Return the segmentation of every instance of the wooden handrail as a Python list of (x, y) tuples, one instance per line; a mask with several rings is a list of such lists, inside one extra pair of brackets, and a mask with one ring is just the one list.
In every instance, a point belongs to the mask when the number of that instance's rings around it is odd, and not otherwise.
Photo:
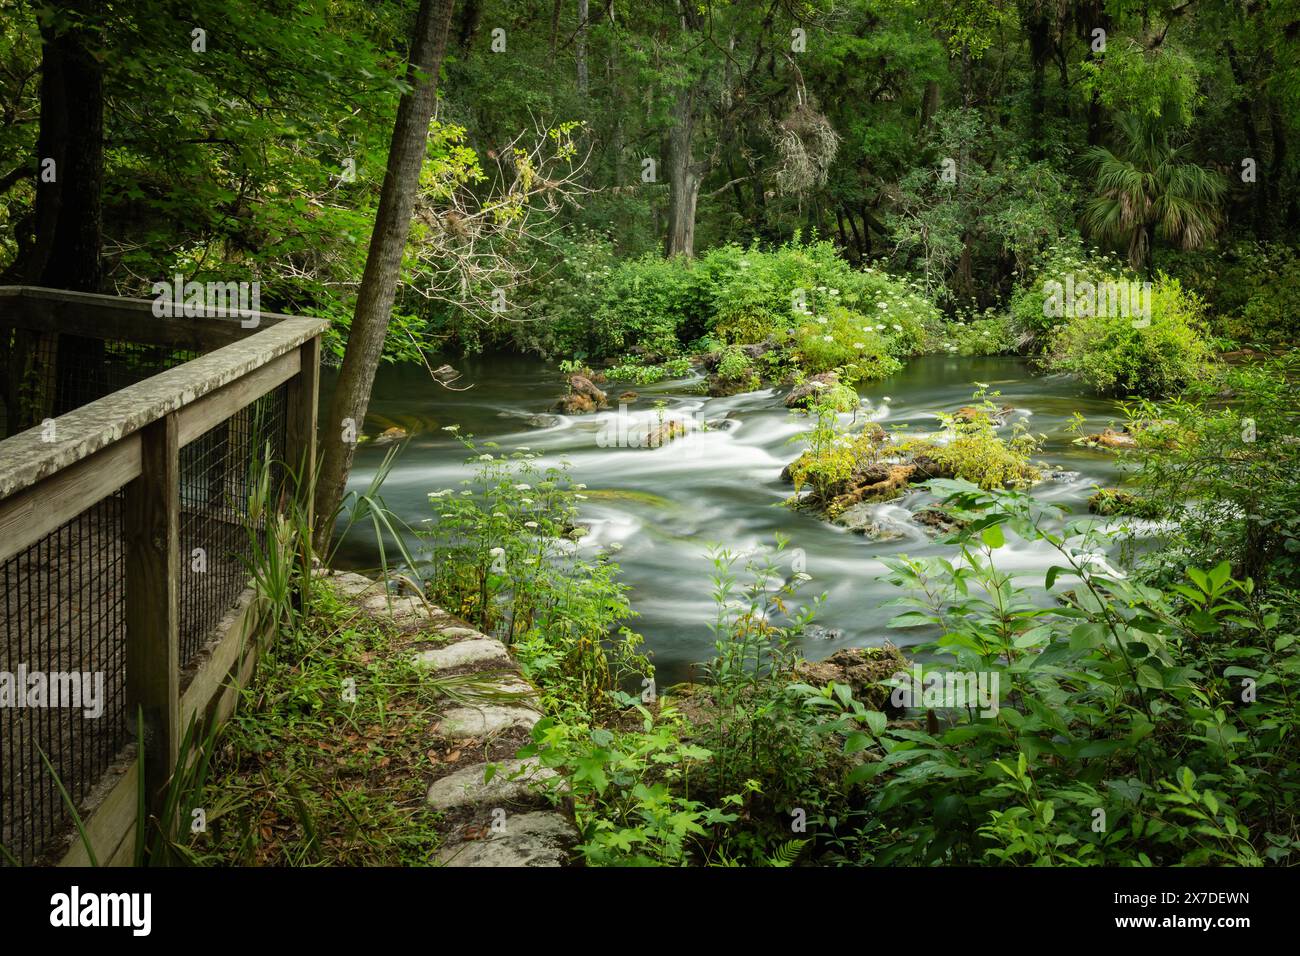
[(232, 343), (287, 320), (301, 318), (273, 313), (230, 310), (219, 316), (190, 317), (180, 316), (154, 316), (154, 300), (24, 286), (0, 286), (0, 326), (110, 340), (119, 340), (203, 352)]
[(0, 442), (0, 513), (6, 499), (135, 432), (166, 415), (193, 404), (295, 350), (324, 331), (329, 323), (318, 319), (286, 318), (265, 330), (118, 391), (53, 419), (53, 441), (46, 440), (46, 430), (39, 425)]

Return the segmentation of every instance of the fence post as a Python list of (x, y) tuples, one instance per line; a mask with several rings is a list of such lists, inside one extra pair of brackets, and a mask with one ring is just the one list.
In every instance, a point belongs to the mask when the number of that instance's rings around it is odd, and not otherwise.
[(179, 754), (179, 470), (178, 421), (173, 413), (141, 429), (141, 473), (126, 486), (124, 513), (126, 556), (126, 683), (127, 717), (134, 732), (138, 712), (143, 709), (144, 739), (136, 742), (144, 752), (144, 782), (149, 810), (156, 812)]
[(298, 470), (299, 478), (298, 493), (306, 497), (307, 517), (310, 525), (314, 518), (313, 481), (316, 458), (316, 441), (320, 359), (320, 336), (316, 335), (299, 347), (300, 372), (290, 380), (287, 392), (285, 457), (287, 467)]

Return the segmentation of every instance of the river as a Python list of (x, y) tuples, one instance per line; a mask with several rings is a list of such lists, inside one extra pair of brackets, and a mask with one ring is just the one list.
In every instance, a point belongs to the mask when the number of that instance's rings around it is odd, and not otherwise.
[[(803, 593), (827, 595), (802, 651), (817, 660), (841, 647), (871, 645), (889, 639), (904, 647), (920, 638), (885, 627), (894, 610), (879, 606), (899, 593), (882, 579), (882, 557), (903, 552), (915, 556), (949, 551), (908, 519), (925, 492), (880, 505), (878, 521), (902, 535), (894, 540), (874, 541), (781, 506), (791, 489), (778, 476), (801, 448), (789, 440), (808, 423), (783, 407), (784, 389), (768, 389), (725, 398), (706, 398), (696, 377), (644, 386), (605, 384), (615, 409), (535, 427), (536, 415), (550, 415), (565, 379), (553, 366), (536, 359), (497, 355), (452, 361), (463, 374), (452, 391), (437, 384), (418, 366), (386, 366), (380, 370), (372, 398), (368, 432), (399, 425), (412, 435), (381, 492), (388, 506), (413, 525), (433, 515), (427, 492), (455, 486), (471, 474), (464, 449), (442, 426), (455, 424), (478, 439), (497, 441), (506, 452), (525, 447), (571, 463), (574, 480), (588, 484), (581, 519), (590, 529), (583, 548), (620, 546), (617, 557), (639, 617), (630, 624), (645, 636), (661, 686), (691, 677), (691, 665), (712, 656), (711, 544), (741, 551), (771, 542), (778, 532), (790, 538), (789, 556), (799, 549), (810, 580)], [(1118, 470), (1111, 453), (1072, 444), (1071, 415), (1080, 412), (1090, 433), (1121, 417), (1114, 403), (1088, 396), (1066, 377), (1035, 375), (1022, 358), (927, 356), (911, 360), (896, 376), (860, 388), (865, 414), (886, 426), (928, 431), (936, 427), (935, 413), (968, 405), (978, 382), (1002, 393), (996, 401), (1010, 404), (1045, 441), (1037, 460), (1078, 475), (1037, 484), (1031, 493), (1082, 514), (1095, 485), (1115, 484)], [(640, 394), (621, 421), (643, 426), (661, 415), (715, 424), (657, 448), (618, 447), (618, 395), (628, 387)], [(999, 554), (1000, 568), (1042, 572), (1053, 562), (1047, 550), (1012, 537)], [(340, 546), (339, 565), (373, 568), (379, 561), (368, 533), (356, 532)], [(349, 488), (365, 488), (387, 449), (367, 443), (359, 447)]]

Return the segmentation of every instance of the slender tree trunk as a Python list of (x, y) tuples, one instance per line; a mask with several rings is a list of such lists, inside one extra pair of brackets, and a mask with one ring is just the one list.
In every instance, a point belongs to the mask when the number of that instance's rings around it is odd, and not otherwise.
[[(1248, 151), (1247, 155), (1255, 160), (1258, 166), (1263, 166), (1258, 129), (1254, 117), (1254, 99), (1248, 87), (1248, 81), (1232, 42), (1226, 42), (1225, 47), (1231, 71), (1241, 92), (1236, 104), (1241, 120)], [(1256, 233), (1263, 236), (1267, 231), (1267, 204), (1268, 196), (1265, 184), (1257, 183), (1252, 186), (1252, 214)]]
[(693, 87), (681, 90), (674, 105), (672, 126), (668, 135), (668, 170), (670, 186), (670, 197), (666, 251), (669, 257), (680, 255), (693, 256), (694, 236), (697, 201), (702, 178), (692, 155), (694, 124), (694, 109), (695, 91)]
[(1031, 65), (1030, 101), (1030, 118), (1031, 160), (1042, 160), (1046, 154), (1044, 124), (1046, 107), (1045, 86), (1045, 70), (1052, 51), (1052, 34), (1046, 0), (1040, 0), (1031, 7), (1025, 19), (1028, 35)]
[(554, 0), (552, 11), (550, 41), (549, 54), (551, 63), (553, 64), (557, 55), (559, 36), (559, 32), (563, 0)]
[(355, 450), (355, 441), (342, 440), (347, 420), (358, 433), (363, 424), (392, 309), (403, 255), (418, 190), (419, 176), (426, 153), (428, 132), (436, 101), (437, 79), (446, 46), (454, 0), (421, 0), (412, 37), (406, 78), (411, 88), (400, 100), (373, 232), (340, 375), (322, 428), (325, 434), (323, 459), (317, 486), (317, 551), (325, 551), (333, 532), (333, 518), (342, 501)]
[(928, 128), (930, 123), (939, 109), (941, 92), (937, 81), (931, 80), (926, 83), (922, 99), (919, 127), (919, 132), (923, 134)]
[(1268, 230), (1270, 235), (1276, 235), (1288, 218), (1283, 208), (1282, 195), (1282, 184), (1283, 172), (1286, 167), (1288, 143), (1285, 114), (1276, 96), (1269, 97), (1269, 115), (1273, 148), (1266, 182), (1270, 220)]
[(589, 17), (589, 0), (578, 0), (578, 27), (575, 39), (575, 55), (577, 71), (577, 86), (579, 94), (583, 96), (587, 96), (589, 81), (586, 41)]

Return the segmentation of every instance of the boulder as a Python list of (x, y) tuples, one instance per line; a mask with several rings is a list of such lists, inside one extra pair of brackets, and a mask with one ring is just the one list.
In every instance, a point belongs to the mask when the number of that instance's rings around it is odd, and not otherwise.
[(451, 645), (417, 653), (414, 659), (415, 665), (438, 671), (444, 671), (471, 665), (500, 668), (509, 666), (510, 658), (504, 645), (499, 641), (481, 635), (477, 637), (460, 641)]
[(1004, 403), (999, 409), (993, 410), (971, 406), (965, 406), (959, 409), (954, 415), (954, 420), (959, 423), (970, 423), (980, 419), (987, 419), (997, 426), (1004, 425), (1015, 410), (1014, 406)]
[(839, 384), (838, 374), (834, 371), (815, 374), (793, 388), (785, 400), (785, 407), (790, 408), (807, 408), (817, 395), (823, 391)]
[(429, 806), (440, 811), (488, 805), (500, 806), (545, 805), (544, 785), (546, 781), (559, 775), (555, 770), (540, 767), (535, 759), (521, 760), (494, 761), (495, 771), (491, 777), (485, 780), (488, 763), (481, 763), (458, 770), (435, 781), (428, 789), (426, 801)]
[(796, 668), (796, 674), (803, 682), (820, 686), (833, 682), (850, 686), (855, 699), (871, 709), (892, 713), (898, 711), (889, 704), (890, 688), (878, 684), (897, 673), (907, 671), (911, 664), (897, 647), (887, 642), (881, 647), (859, 648), (846, 648), (837, 651), (825, 659), (817, 662), (801, 661)]
[(642, 447), (657, 448), (667, 444), (675, 438), (685, 435), (688, 430), (684, 422), (677, 419), (667, 419), (651, 427), (641, 442)]
[(485, 838), (457, 842), (443, 848), (439, 853), (439, 862), (448, 867), (557, 867), (564, 865), (579, 838), (576, 828), (566, 818), (555, 812), (536, 811), (527, 813), (505, 815), (501, 832), (487, 827)]
[(569, 393), (561, 398), (557, 403), (557, 409), (566, 414), (574, 415), (590, 413), (606, 407), (607, 403), (606, 393), (597, 387), (590, 378), (580, 374), (575, 374), (569, 377)]

